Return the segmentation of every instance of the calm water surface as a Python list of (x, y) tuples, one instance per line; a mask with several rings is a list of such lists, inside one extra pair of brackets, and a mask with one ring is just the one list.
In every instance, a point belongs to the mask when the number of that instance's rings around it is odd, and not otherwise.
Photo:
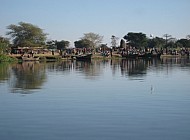
[(0, 139), (3, 140), (190, 140), (190, 59), (163, 59), (161, 60), (105, 60), (107, 61), (98, 60), (90, 62), (68, 61), (56, 63), (41, 63), (27, 62), (20, 64), (14, 64), (0, 63)]

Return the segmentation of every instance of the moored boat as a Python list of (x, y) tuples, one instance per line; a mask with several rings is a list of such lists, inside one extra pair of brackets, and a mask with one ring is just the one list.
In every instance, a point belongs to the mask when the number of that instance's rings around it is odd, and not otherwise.
[(39, 57), (29, 57), (23, 56), (22, 59), (24, 61), (39, 61)]
[(75, 56), (76, 58), (76, 60), (91, 60), (92, 54), (90, 53), (88, 54), (83, 54)]
[(162, 53), (146, 53), (140, 54), (134, 53), (136, 54), (122, 54), (122, 57), (125, 58), (130, 59), (128, 58), (135, 59), (139, 59), (137, 58), (142, 59), (147, 59), (156, 58), (160, 58), (161, 54)]
[(136, 54), (122, 54), (123, 59), (124, 58), (131, 59), (137, 59), (138, 58), (138, 54), (134, 53)]
[(162, 53), (145, 53), (144, 54), (140, 54), (139, 53), (138, 58), (150, 59), (148, 58), (160, 58), (161, 54)]

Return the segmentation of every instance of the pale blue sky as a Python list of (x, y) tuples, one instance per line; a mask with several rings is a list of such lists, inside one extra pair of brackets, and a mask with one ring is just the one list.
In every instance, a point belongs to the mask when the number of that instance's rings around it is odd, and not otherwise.
[(190, 32), (190, 0), (0, 0), (1, 5), (0, 12), (0, 36), (4, 36), (7, 31), (6, 27), (11, 24), (17, 24), (21, 21), (31, 23), (38, 26), (43, 29), (45, 33), (48, 33), (48, 39), (67, 40), (71, 42), (71, 44), (82, 37), (84, 33), (92, 32), (97, 33), (105, 37), (103, 43), (108, 43), (109, 45), (111, 41), (110, 39), (112, 35), (114, 35), (121, 38), (129, 32), (142, 32), (148, 35), (150, 34), (161, 37), (166, 33), (171, 35), (177, 38), (185, 38)]

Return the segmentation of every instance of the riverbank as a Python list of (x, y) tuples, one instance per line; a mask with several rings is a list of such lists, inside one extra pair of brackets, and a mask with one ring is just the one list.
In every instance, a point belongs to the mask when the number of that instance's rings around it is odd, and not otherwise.
[(17, 60), (17, 58), (9, 56), (9, 55), (0, 54), (0, 62), (16, 62)]
[[(34, 54), (33, 57), (39, 57), (39, 60), (42, 61), (54, 61), (69, 60), (73, 60), (73, 59), (76, 55), (71, 54), (64, 56), (60, 56), (58, 53), (53, 55), (51, 54)], [(98, 53), (92, 55), (92, 59), (120, 59), (122, 58), (120, 54), (113, 54), (112, 56), (108, 55), (110, 56), (103, 56), (102, 54)], [(19, 59), (21, 62), (22, 58), (21, 54), (13, 54), (11, 55), (6, 55), (12, 58), (16, 58), (19, 62)]]
[[(39, 57), (39, 61), (48, 61), (46, 62), (53, 61), (60, 61), (69, 60), (73, 60), (73, 59), (75, 55), (69, 54), (71, 55), (62, 56), (61, 57), (58, 53), (53, 55), (51, 54), (36, 54), (32, 57)], [(14, 54), (10, 55), (0, 55), (0, 62), (9, 62), (18, 61), (22, 61), (22, 57), (21, 54)], [(99, 59), (114, 59), (112, 60), (119, 59), (124, 59), (120, 54), (114, 53), (113, 53), (111, 57), (111, 55), (107, 56), (103, 56), (102, 54), (98, 53), (92, 55), (92, 59), (96, 60)], [(167, 55), (165, 54), (160, 56), (161, 60), (163, 58), (188, 58), (188, 56), (178, 55)]]
[(165, 55), (161, 55), (161, 58), (188, 58), (190, 56), (184, 55), (171, 55), (163, 54)]

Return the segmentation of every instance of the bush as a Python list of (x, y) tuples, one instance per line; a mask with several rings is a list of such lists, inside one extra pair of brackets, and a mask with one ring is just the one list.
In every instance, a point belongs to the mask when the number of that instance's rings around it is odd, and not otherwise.
[(10, 62), (17, 61), (17, 59), (3, 54), (0, 54), (0, 62)]

